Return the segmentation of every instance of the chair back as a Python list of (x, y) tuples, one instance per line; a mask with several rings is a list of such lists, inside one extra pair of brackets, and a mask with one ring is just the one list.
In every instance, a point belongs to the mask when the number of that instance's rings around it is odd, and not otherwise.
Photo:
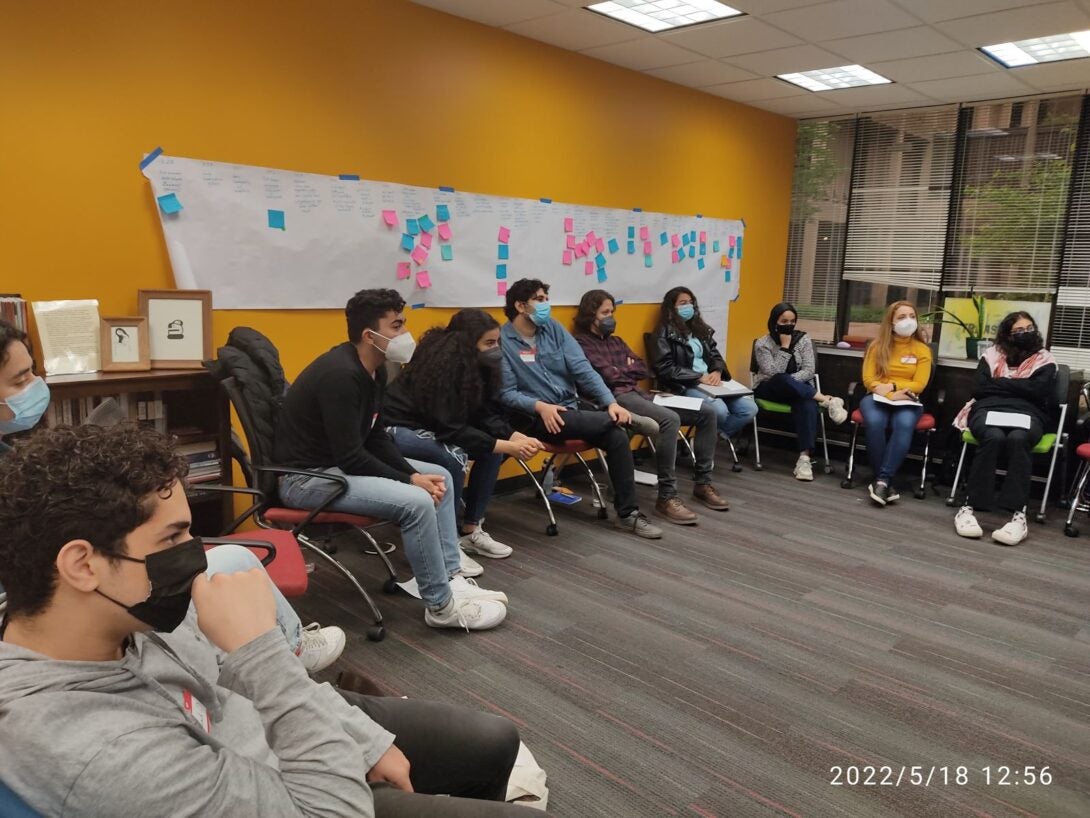
[(652, 388), (658, 388), (657, 377), (655, 373), (655, 367), (658, 359), (656, 338), (654, 332), (644, 332), (643, 337), (646, 363), (651, 376)]
[(241, 450), (232, 452), (233, 457), (241, 462), (244, 475), (249, 472), (251, 487), (259, 490), (269, 499), (277, 497), (277, 476), (273, 473), (252, 470), (251, 465), (265, 466), (274, 464), (273, 453), (275, 424), (278, 420), (278, 410), (264, 413), (259, 423), (254, 405), (233, 377), (227, 377), (219, 383), (227, 395), (238, 417), (249, 454), (248, 458)]

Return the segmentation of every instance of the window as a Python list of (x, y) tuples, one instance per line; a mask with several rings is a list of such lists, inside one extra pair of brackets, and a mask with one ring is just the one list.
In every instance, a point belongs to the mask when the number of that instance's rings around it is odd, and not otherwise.
[(1075, 368), (1090, 369), (1090, 96), (1082, 102), (1080, 135), (1072, 174), (1070, 202), (1067, 218), (1055, 311), (1051, 328), (1052, 351), (1059, 361)]

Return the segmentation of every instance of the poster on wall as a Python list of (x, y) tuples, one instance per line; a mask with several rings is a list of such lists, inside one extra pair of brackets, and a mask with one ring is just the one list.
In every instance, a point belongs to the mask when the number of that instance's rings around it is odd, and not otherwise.
[(340, 309), (352, 293), (367, 286), (396, 288), (410, 305), (436, 307), (484, 307), (502, 305), (508, 284), (526, 276), (549, 282), (553, 303), (574, 305), (585, 291), (600, 286), (627, 303), (659, 303), (666, 289), (681, 284), (693, 290), (716, 333), (725, 333), (728, 304), (737, 297), (744, 252), (744, 222), (487, 195), (444, 188), (426, 188), (362, 179), (353, 173), (332, 176), (176, 157), (158, 153), (146, 157), (142, 170), (151, 185), (178, 288), (212, 290), (216, 309)]
[[(1017, 311), (1025, 311), (1032, 316), (1043, 337), (1047, 337), (1051, 307), (1049, 302), (988, 299), (985, 302), (985, 310), (983, 339), (990, 342), (994, 339), (999, 324), (1007, 314)], [(943, 322), (939, 346), (939, 357), (964, 359), (968, 357), (966, 344), (967, 332), (955, 323)], [(975, 327), (978, 321), (976, 308), (971, 298), (946, 298), (944, 304), (944, 308), (971, 327)]]

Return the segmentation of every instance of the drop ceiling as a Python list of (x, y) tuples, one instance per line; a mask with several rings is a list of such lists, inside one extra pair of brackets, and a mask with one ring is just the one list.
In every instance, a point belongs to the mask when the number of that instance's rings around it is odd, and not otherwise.
[[(721, 97), (795, 118), (833, 116), (867, 111), (1087, 90), (1090, 86), (1090, 58), (1011, 69), (1003, 68), (976, 50), (982, 45), (1090, 29), (1090, 0), (724, 0), (747, 15), (654, 35), (583, 9), (595, 0), (413, 0), (413, 2)], [(775, 75), (858, 63), (892, 80), (892, 84), (813, 93), (777, 79)]]

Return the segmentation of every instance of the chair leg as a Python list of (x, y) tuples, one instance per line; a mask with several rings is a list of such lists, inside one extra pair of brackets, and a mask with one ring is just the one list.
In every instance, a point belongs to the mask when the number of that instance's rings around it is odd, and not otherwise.
[(1050, 463), (1040, 509), (1036, 517), (1037, 523), (1043, 523), (1047, 520), (1046, 510), (1057, 459), (1060, 448), (1064, 446), (1065, 442), (1058, 437), (1056, 442), (1052, 448)]
[[(608, 515), (606, 504), (597, 481), (589, 463), (584, 458), (581, 453), (577, 452), (573, 454), (582, 465), (588, 476), (597, 501), (598, 515), (599, 519), (605, 519)], [(604, 454), (600, 449), (596, 451), (608, 477), (608, 471)]]
[(916, 499), (924, 499), (926, 495), (926, 482), (929, 463), (930, 442), (934, 430), (930, 429), (925, 432), (924, 436), (925, 444), (924, 448), (920, 482), (919, 488), (915, 493)]
[(763, 466), (761, 462), (759, 439), (759, 433), (757, 421), (757, 416), (755, 415), (753, 419), (753, 434), (755, 458), (755, 470), (759, 471), (763, 470)]
[(1079, 509), (1079, 503), (1087, 484), (1088, 477), (1090, 477), (1090, 460), (1084, 460), (1080, 465), (1077, 471), (1075, 480), (1069, 502), (1069, 510), (1065, 525), (1065, 533), (1069, 536), (1075, 536), (1077, 533), (1073, 526), (1073, 522), (1075, 515)]
[(696, 462), (695, 452), (689, 437), (680, 428), (678, 432), (680, 440), (684, 446), (693, 465), (695, 468)]
[(950, 495), (946, 501), (946, 505), (951, 507), (956, 504), (956, 498), (963, 466), (968, 443), (964, 442), (959, 456), (958, 463)]
[[(360, 526), (354, 526), (355, 530), (368, 541), (386, 568), (388, 575), (387, 586), (391, 583), (396, 583), (397, 579), (396, 571), (392, 565), (387, 554), (395, 549), (392, 546), (388, 549), (383, 549), (373, 536), (367, 529)], [(387, 592), (392, 592), (388, 587), (386, 587)], [(373, 553), (369, 549), (366, 553)]]
[(831, 474), (833, 470), (833, 466), (830, 460), (827, 441), (827, 434), (825, 418), (825, 414), (819, 410), (819, 419), (821, 430), (821, 437), (823, 449), (824, 469), (825, 474)]
[(731, 452), (733, 462), (732, 467), (732, 472), (741, 472), (743, 469), (739, 461), (739, 458), (733, 440), (729, 438), (725, 438)]
[(541, 499), (545, 507), (549, 520), (546, 530), (547, 535), (555, 537), (558, 531), (555, 517), (547, 494), (534, 472), (529, 467), (523, 459), (516, 457), (515, 460), (531, 480)]
[(859, 425), (852, 421), (852, 433), (849, 448), (849, 453), (847, 465), (846, 476), (844, 480), (841, 484), (842, 488), (851, 489), (852, 485), (854, 470), (854, 464), (856, 447)]
[(352, 572), (318, 545), (312, 542), (305, 535), (299, 534), (296, 538), (302, 545), (327, 562), (348, 579), (362, 597), (373, 617), (374, 627), (368, 630), (368, 638), (372, 641), (381, 641), (385, 634), (382, 615), (370, 596), (358, 581)]

